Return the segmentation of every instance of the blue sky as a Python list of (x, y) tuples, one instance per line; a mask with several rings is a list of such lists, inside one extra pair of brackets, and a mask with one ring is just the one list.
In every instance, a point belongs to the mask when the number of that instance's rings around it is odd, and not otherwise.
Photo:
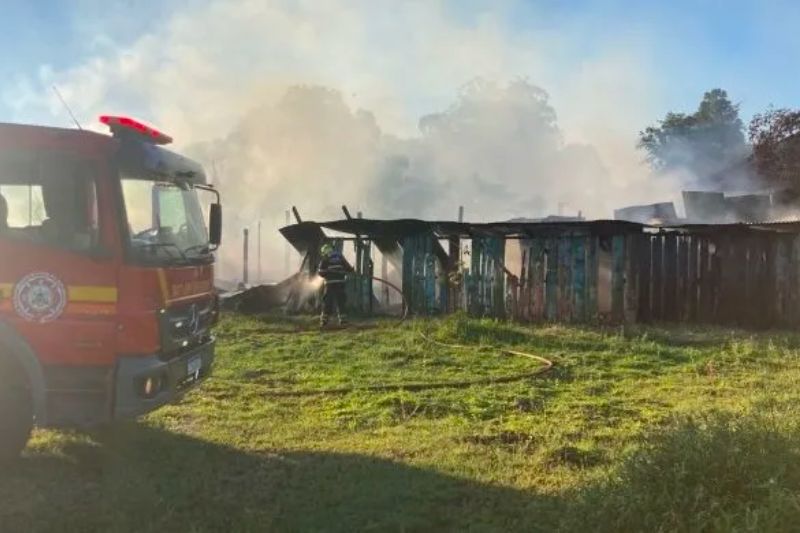
[[(653, 112), (660, 115), (669, 110), (692, 110), (705, 90), (718, 86), (728, 90), (733, 100), (741, 102), (744, 119), (770, 105), (800, 107), (798, 86), (800, 55), (800, 2), (698, 1), (647, 2), (598, 0), (557, 1), (553, 0), (496, 2), (468, 0), (443, 3), (443, 11), (455, 27), (477, 26), (486, 14), (499, 18), (511, 43), (530, 35), (566, 36), (552, 51), (548, 58), (564, 72), (577, 69), (612, 43), (615, 48), (641, 54), (648, 66), (648, 74), (654, 76)], [(88, 0), (68, 1), (54, 0), (30, 2), (6, 0), (0, 26), (0, 43), (4, 51), (0, 67), (0, 96), (18, 90), (21, 85), (34, 92), (48, 91), (47, 81), (59, 76), (43, 77), (41, 72), (63, 73), (111, 52), (130, 46), (145, 35), (158, 32), (177, 16), (198, 10), (207, 2), (196, 0), (153, 1), (149, 0), (125, 0), (118, 2)], [(41, 109), (9, 106), (9, 98), (0, 98), (0, 120), (48, 121)], [(441, 104), (441, 98), (421, 87), (417, 93), (405, 95), (412, 110), (431, 111)], [(360, 3), (353, 1), (341, 3), (351, 9)], [(659, 115), (642, 117), (643, 125)], [(124, 95), (112, 95), (117, 105)]]

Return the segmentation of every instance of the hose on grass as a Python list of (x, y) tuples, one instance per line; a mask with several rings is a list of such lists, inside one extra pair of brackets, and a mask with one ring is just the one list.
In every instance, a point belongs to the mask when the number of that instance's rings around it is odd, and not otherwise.
[[(340, 387), (313, 389), (283, 390), (264, 391), (263, 396), (270, 397), (299, 397), (329, 395), (343, 395), (362, 392), (388, 392), (403, 391), (416, 392), (441, 389), (462, 389), (471, 387), (511, 383), (535, 378), (552, 369), (554, 365), (552, 361), (535, 355), (518, 351), (496, 348), (500, 352), (516, 356), (526, 357), (541, 363), (539, 367), (532, 371), (501, 376), (459, 380), (424, 382), (408, 382), (389, 384)], [(446, 345), (437, 341), (430, 341), (435, 344), (453, 347), (458, 349), (475, 347), (456, 345)], [(428, 339), (423, 334), (423, 338)]]
[(535, 378), (551, 370), (555, 364), (551, 361), (536, 355), (520, 351), (491, 346), (475, 346), (446, 343), (432, 339), (421, 331), (419, 334), (422, 340), (433, 345), (451, 349), (482, 350), (488, 350), (508, 355), (526, 358), (539, 363), (538, 367), (531, 371), (498, 376), (492, 376), (469, 379), (441, 381), (418, 381), (396, 383), (309, 389), (269, 390), (261, 394), (266, 397), (302, 397), (328, 395), (343, 395), (362, 392), (372, 392), (376, 393), (402, 391), (416, 392), (441, 389), (462, 389), (471, 387), (511, 383)]
[[(513, 356), (526, 358), (539, 363), (538, 367), (531, 371), (500, 376), (457, 380), (422, 382), (410, 382), (310, 389), (280, 390), (265, 391), (262, 395), (268, 397), (301, 397), (325, 395), (343, 395), (361, 392), (383, 392), (406, 391), (415, 392), (440, 389), (461, 389), (476, 386), (513, 383), (537, 377), (551, 370), (554, 365), (552, 361), (540, 356), (520, 351), (485, 345), (468, 345), (445, 343), (431, 338), (420, 330), (419, 335), (427, 343), (444, 348), (460, 350), (487, 350)], [(374, 324), (366, 324), (332, 329), (299, 329), (287, 331), (271, 330), (270, 334), (278, 334), (282, 333), (295, 334), (304, 332), (337, 331), (352, 329), (363, 330), (378, 327)], [(405, 296), (400, 288), (387, 280), (373, 276), (373, 280), (384, 284), (396, 291), (402, 297), (402, 312), (399, 318), (402, 322), (408, 317), (409, 307)]]

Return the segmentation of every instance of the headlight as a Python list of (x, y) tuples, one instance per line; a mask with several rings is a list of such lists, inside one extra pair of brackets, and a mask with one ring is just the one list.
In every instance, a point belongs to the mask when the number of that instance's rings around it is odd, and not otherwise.
[(164, 378), (160, 375), (144, 377), (139, 380), (138, 394), (144, 398), (150, 399), (153, 398), (162, 391), (164, 384)]

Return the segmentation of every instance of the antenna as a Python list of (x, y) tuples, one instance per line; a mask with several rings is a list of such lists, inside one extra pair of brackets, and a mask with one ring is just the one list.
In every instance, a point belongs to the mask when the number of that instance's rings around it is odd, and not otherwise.
[(74, 115), (72, 111), (64, 99), (55, 84), (52, 87), (56, 95), (59, 99), (62, 104), (66, 109), (68, 113), (77, 127), (78, 129), (82, 131), (82, 127)]

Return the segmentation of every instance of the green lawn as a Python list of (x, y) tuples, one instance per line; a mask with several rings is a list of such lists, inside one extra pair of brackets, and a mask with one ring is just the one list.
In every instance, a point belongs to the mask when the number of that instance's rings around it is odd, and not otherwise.
[[(783, 332), (756, 333), (723, 329), (642, 327), (605, 329), (559, 326), (524, 326), (457, 316), (442, 320), (369, 322), (366, 330), (314, 331), (312, 319), (228, 316), (219, 327), (220, 345), (216, 375), (179, 404), (140, 420), (91, 434), (39, 431), (20, 462), (0, 471), (0, 531), (524, 531), (795, 530), (800, 519), (800, 336)], [(450, 382), (523, 373), (536, 369), (537, 362), (507, 355), (485, 346), (502, 346), (541, 355), (557, 363), (549, 373), (511, 383), (441, 389), (367, 391), (364, 386)], [(474, 345), (475, 349), (446, 348), (424, 340), (421, 331), (438, 341)], [(344, 388), (352, 392), (317, 394), (313, 391)]]

